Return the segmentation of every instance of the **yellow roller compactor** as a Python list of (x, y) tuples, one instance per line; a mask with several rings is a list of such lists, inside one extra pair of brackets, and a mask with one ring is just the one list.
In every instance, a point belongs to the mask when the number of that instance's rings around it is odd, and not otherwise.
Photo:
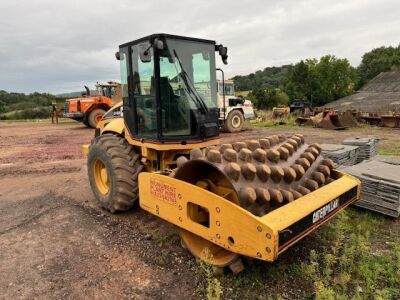
[(352, 177), (335, 170), (333, 161), (321, 159), (319, 144), (307, 145), (302, 134), (296, 134), (291, 136), (275, 135), (247, 141), (241, 140), (231, 144), (220, 144), (218, 138), (219, 133), (216, 79), (215, 52), (219, 53), (225, 64), (227, 59), (227, 48), (208, 40), (163, 34), (154, 34), (120, 46), (116, 56), (120, 60), (124, 102), (108, 111), (98, 125), (92, 144), (83, 146), (88, 158), (88, 174), (91, 187), (99, 203), (110, 212), (126, 211), (138, 201), (141, 208), (179, 227), (182, 242), (193, 255), (217, 267), (229, 267), (235, 274), (244, 268), (241, 255), (266, 261), (274, 261), (282, 252), (332, 217), (340, 210), (358, 199), (360, 192), (360, 182)]

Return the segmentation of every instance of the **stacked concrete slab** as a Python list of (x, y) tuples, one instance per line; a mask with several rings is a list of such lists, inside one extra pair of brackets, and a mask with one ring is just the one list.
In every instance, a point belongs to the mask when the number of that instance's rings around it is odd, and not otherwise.
[(371, 159), (376, 155), (377, 151), (377, 146), (379, 139), (375, 137), (365, 137), (361, 138), (355, 137), (357, 138), (350, 138), (346, 139), (341, 143), (344, 145), (358, 146), (359, 148), (359, 152), (357, 160), (357, 164), (365, 160), (367, 160)]
[(337, 164), (340, 166), (351, 166), (357, 163), (359, 152), (359, 146), (354, 146), (335, 144), (322, 144), (321, 146), (322, 150), (321, 153), (324, 158), (328, 158), (333, 160)]
[(400, 213), (400, 165), (385, 162), (376, 160), (369, 160), (359, 164), (344, 168), (345, 172), (358, 178), (362, 182), (361, 200), (356, 203), (355, 205), (393, 217), (399, 217)]
[(381, 161), (389, 164), (400, 165), (400, 156), (390, 155), (378, 155), (374, 157), (373, 160)]

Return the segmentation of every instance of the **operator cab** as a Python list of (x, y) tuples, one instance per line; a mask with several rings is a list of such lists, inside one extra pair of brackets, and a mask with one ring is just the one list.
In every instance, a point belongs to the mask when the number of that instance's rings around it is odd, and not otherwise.
[(140, 140), (179, 142), (183, 144), (195, 140), (203, 140), (218, 136), (219, 132), (218, 121), (215, 51), (219, 52), (225, 64), (227, 57), (227, 49), (221, 45), (216, 45), (215, 41), (163, 34), (155, 34), (121, 45), (116, 55), (120, 61), (123, 98), (123, 107), (125, 124), (133, 137)]
[(234, 87), (234, 83), (232, 80), (228, 80), (220, 81), (219, 79), (218, 84), (218, 95), (222, 97), (224, 96), (222, 95), (229, 96), (235, 96)]
[(107, 84), (103, 84), (98, 82), (96, 84), (96, 91), (98, 96), (103, 96), (107, 97), (111, 99), (116, 92), (117, 86), (118, 88), (118, 83), (111, 81), (110, 80)]

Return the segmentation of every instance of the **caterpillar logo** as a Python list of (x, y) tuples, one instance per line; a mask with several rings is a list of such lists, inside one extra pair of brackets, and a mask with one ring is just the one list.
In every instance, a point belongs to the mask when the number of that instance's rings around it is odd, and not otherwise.
[(336, 209), (339, 205), (339, 199), (336, 199), (319, 209), (313, 213), (313, 224), (317, 222)]

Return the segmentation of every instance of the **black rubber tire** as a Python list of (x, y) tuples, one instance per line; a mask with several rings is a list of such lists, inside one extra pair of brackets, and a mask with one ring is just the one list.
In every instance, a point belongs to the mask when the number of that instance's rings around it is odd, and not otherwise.
[(97, 124), (96, 119), (96, 117), (100, 115), (104, 115), (106, 112), (105, 110), (101, 109), (94, 109), (93, 111), (89, 113), (88, 118), (87, 118), (89, 126), (92, 128), (96, 128)]
[[(238, 132), (242, 130), (244, 122), (244, 117), (241, 111), (237, 110), (232, 110), (228, 115), (227, 119), (225, 120), (224, 127), (224, 131), (232, 133), (234, 132)], [(236, 121), (238, 117), (240, 120), (240, 125), (237, 127), (233, 126), (233, 122), (235, 119)]]
[[(138, 176), (144, 167), (140, 161), (140, 156), (128, 142), (124, 138), (111, 134), (105, 134), (93, 139), (91, 146), (90, 144), (87, 164), (89, 181), (93, 192), (100, 205), (107, 210), (114, 213), (128, 210), (134, 206), (138, 199)], [(102, 194), (97, 188), (94, 177), (93, 164), (96, 159), (101, 160), (107, 169), (109, 176), (109, 190), (107, 194)]]
[(84, 118), (82, 122), (83, 122), (83, 123), (86, 127), (91, 128), (90, 124), (88, 122), (87, 118)]

